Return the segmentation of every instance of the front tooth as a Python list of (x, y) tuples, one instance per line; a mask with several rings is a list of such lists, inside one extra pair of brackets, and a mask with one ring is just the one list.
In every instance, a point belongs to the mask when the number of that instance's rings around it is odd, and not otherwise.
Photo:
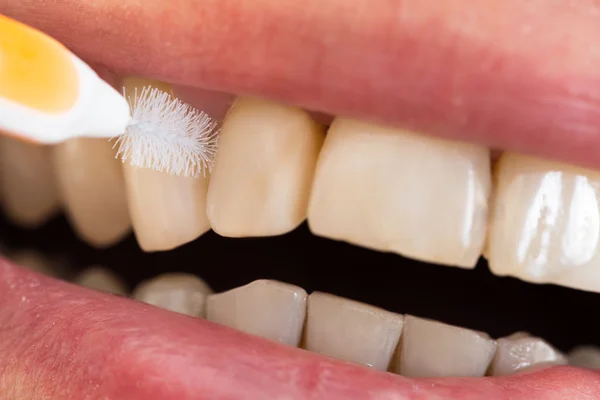
[(244, 286), (222, 293), (209, 296), (207, 302), (206, 316), (208, 320), (275, 341), (292, 346), (298, 346), (300, 341), (306, 312), (306, 292), (300, 287), (279, 282), (266, 280), (258, 280)]
[(497, 340), (497, 351), (490, 367), (490, 375), (495, 376), (509, 375), (521, 370), (539, 365), (552, 364), (566, 364), (566, 358), (557, 350), (540, 338), (528, 336), (521, 334), (517, 334), (502, 338)]
[(402, 375), (417, 378), (454, 376), (455, 377), (479, 377), (484, 376), (494, 356), (496, 344), (489, 336), (483, 333), (430, 320), (406, 315), (399, 356), (393, 363), (392, 370)]
[(600, 348), (593, 346), (581, 346), (576, 348), (569, 352), (568, 359), (570, 365), (572, 365), (583, 368), (594, 369), (600, 369)]
[(219, 147), (209, 189), (207, 210), (212, 229), (224, 237), (272, 236), (286, 233), (293, 230), (306, 218), (307, 206), (316, 160), (324, 138), (323, 128), (311, 119), (307, 113), (301, 110), (256, 99), (242, 98), (236, 101), (225, 119), (220, 134)]
[(109, 247), (122, 239), (130, 232), (130, 222), (126, 198), (122, 167), (121, 163), (114, 157), (116, 153), (111, 143), (105, 139), (97, 139), (83, 138), (69, 140), (54, 147), (53, 152), (54, 167), (61, 196), (66, 208), (66, 212), (76, 232), (88, 243), (97, 247)]
[(51, 153), (52, 149), (50, 146), (37, 145), (23, 142), (12, 138), (2, 138), (0, 144), (0, 180), (4, 210), (8, 217), (20, 225), (32, 228), (37, 227), (44, 223), (58, 212), (60, 207), (60, 201), (52, 167)]
[(121, 277), (112, 271), (106, 268), (98, 266), (94, 266), (84, 269), (74, 280), (74, 282), (82, 286), (99, 291), (125, 296), (128, 292), (127, 286)]
[(453, 142), (337, 117), (330, 128), (318, 161), (308, 215), (309, 226), (315, 234), (382, 251), (390, 251), (429, 262), (470, 268), (475, 266), (481, 253), (485, 238), (488, 194), (491, 186), (489, 151), (482, 147), (465, 143)]
[(146, 281), (138, 285), (133, 293), (133, 297), (140, 301), (175, 312), (196, 317), (204, 317), (206, 297), (212, 293), (212, 289), (202, 280), (194, 275), (182, 273), (167, 273)]
[(309, 297), (308, 302), (306, 326), (305, 330), (304, 349), (352, 362), (367, 365), (380, 370), (386, 370), (396, 348), (402, 332), (403, 322), (403, 316), (373, 306), (328, 294), (317, 292), (313, 292)]
[(511, 275), (526, 281), (541, 283), (552, 283), (585, 290), (600, 292), (600, 195), (600, 172), (542, 160), (527, 156), (506, 152), (500, 159), (495, 178), (496, 183), (488, 239), (488, 260), (490, 268), (497, 275)]
[[(146, 168), (134, 167), (126, 160), (124, 164), (125, 182), (129, 211), (135, 235), (141, 248), (146, 251), (159, 251), (170, 250), (184, 244), (192, 241), (208, 231), (210, 227), (206, 214), (206, 197), (209, 179), (202, 176), (198, 177), (176, 176)], [(168, 85), (136, 78), (128, 78), (123, 81), (126, 92), (133, 97), (136, 87), (139, 95), (144, 86), (152, 86), (170, 93)]]

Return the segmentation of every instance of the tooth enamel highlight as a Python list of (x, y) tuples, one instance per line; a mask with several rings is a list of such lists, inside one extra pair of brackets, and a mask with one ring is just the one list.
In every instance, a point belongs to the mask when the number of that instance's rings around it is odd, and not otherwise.
[(495, 354), (496, 344), (489, 336), (483, 333), (430, 320), (406, 315), (399, 356), (393, 361), (392, 371), (408, 377), (420, 378), (433, 377), (479, 377), (484, 376)]
[(341, 359), (370, 366), (380, 370), (387, 370), (402, 332), (403, 322), (403, 316), (382, 309), (358, 302), (324, 293), (314, 292), (308, 297), (308, 307), (304, 343), (303, 347), (308, 350)]
[(600, 348), (593, 346), (580, 346), (570, 351), (568, 357), (569, 364), (575, 366), (583, 368), (594, 369), (600, 369)]
[(121, 163), (115, 159), (115, 151), (106, 139), (97, 139), (84, 138), (69, 140), (54, 147), (53, 152), (54, 169), (56, 174), (58, 184), (68, 217), (74, 229), (83, 240), (92, 245), (100, 248), (107, 247), (117, 243), (129, 233), (131, 224), (128, 211), (122, 167)]
[(521, 333), (497, 340), (497, 351), (490, 367), (490, 375), (495, 376), (499, 376), (510, 375), (521, 370), (543, 365), (551, 364), (555, 365), (566, 364), (566, 358), (557, 350), (540, 338), (530, 336)]
[(125, 296), (128, 292), (127, 286), (121, 277), (112, 271), (106, 268), (97, 266), (87, 268), (78, 275), (74, 280), (74, 282), (82, 286), (99, 291)]
[(172, 273), (161, 275), (150, 280), (143, 282), (137, 286), (133, 294), (134, 298), (140, 301), (175, 312), (196, 317), (204, 317), (205, 313), (205, 309), (206, 297), (212, 293), (212, 289), (202, 280), (194, 275), (182, 273)]
[(469, 144), (448, 141), (337, 117), (329, 130), (318, 161), (308, 215), (309, 226), (314, 234), (382, 251), (389, 251), (428, 262), (471, 268), (475, 266), (483, 248), (486, 230), (487, 204), (491, 184), (489, 151), (485, 148)]
[(209, 188), (207, 213), (213, 230), (225, 237), (273, 236), (290, 232), (306, 219), (308, 199), (316, 161), (324, 136), (323, 128), (313, 121), (307, 113), (301, 110), (260, 100), (243, 98), (237, 100), (225, 119), (220, 134), (219, 146)]
[[(159, 251), (170, 250), (184, 244), (192, 241), (208, 231), (210, 227), (206, 214), (206, 198), (209, 181), (208, 177), (189, 177), (172, 175), (150, 169), (135, 167), (126, 162), (123, 164), (129, 211), (135, 235), (141, 248), (146, 251)], [(169, 90), (163, 83), (160, 87), (153, 81), (149, 81), (136, 78), (128, 78), (123, 81), (127, 93), (133, 94), (136, 87), (139, 95), (142, 88), (149, 85), (153, 85)]]
[(298, 346), (300, 341), (306, 312), (306, 292), (300, 287), (279, 282), (266, 280), (258, 280), (244, 286), (222, 293), (209, 296), (207, 302), (206, 316), (209, 320), (252, 334), (292, 346)]
[(36, 228), (58, 213), (60, 206), (60, 201), (52, 167), (51, 155), (52, 147), (27, 143), (14, 139), (13, 138), (0, 138), (0, 180), (2, 196), (2, 202), (6, 215), (16, 223), (29, 228)]
[(600, 199), (600, 172), (566, 165), (506, 152), (500, 159), (496, 173), (494, 203), (491, 214), (488, 238), (488, 262), (493, 273), (503, 276), (508, 275), (527, 281), (539, 283), (552, 283), (585, 290), (600, 292)]

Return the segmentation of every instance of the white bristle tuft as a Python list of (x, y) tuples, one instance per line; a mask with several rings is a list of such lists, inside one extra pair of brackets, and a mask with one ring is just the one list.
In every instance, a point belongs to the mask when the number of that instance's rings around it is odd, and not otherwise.
[(115, 146), (119, 146), (117, 156), (124, 162), (128, 161), (131, 165), (163, 172), (174, 175), (191, 177), (206, 176), (206, 172), (211, 173), (218, 143), (218, 132), (216, 128), (217, 124), (205, 113), (197, 110), (159, 89), (148, 86), (143, 88), (139, 97), (136, 88), (133, 99), (126, 96), (130, 105), (132, 116), (132, 120), (124, 134), (118, 137)]

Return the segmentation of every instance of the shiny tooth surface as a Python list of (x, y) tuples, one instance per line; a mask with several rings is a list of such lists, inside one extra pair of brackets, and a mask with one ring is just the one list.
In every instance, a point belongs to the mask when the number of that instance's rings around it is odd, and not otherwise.
[(0, 139), (0, 180), (2, 196), (2, 202), (6, 215), (16, 223), (29, 228), (37, 228), (60, 211), (60, 201), (57, 187), (53, 172), (51, 156), (52, 147), (23, 142), (16, 139), (4, 137)]
[(572, 365), (583, 368), (594, 369), (600, 369), (600, 348), (593, 346), (580, 346), (569, 352), (568, 357), (569, 364)]
[[(141, 248), (146, 251), (161, 251), (170, 250), (194, 240), (208, 231), (210, 227), (206, 214), (206, 198), (209, 180), (208, 176), (199, 178), (172, 175), (150, 169), (132, 166), (126, 161), (123, 166), (129, 212), (135, 236)], [(170, 87), (166, 84), (137, 78), (130, 77), (123, 80), (123, 84), (128, 94), (133, 97), (135, 87), (140, 94), (142, 88), (149, 85), (171, 93)]]
[(431, 320), (407, 315), (405, 321), (399, 352), (392, 364), (392, 371), (405, 376), (417, 378), (454, 376), (455, 377), (479, 377), (484, 376), (495, 354), (496, 344), (487, 334)]
[(205, 309), (206, 297), (212, 293), (212, 289), (201, 279), (192, 274), (182, 273), (166, 273), (152, 279), (140, 283), (133, 292), (133, 297), (140, 301), (175, 312), (196, 317), (204, 317), (205, 313)]
[(298, 346), (300, 341), (306, 313), (306, 292), (300, 287), (270, 280), (257, 280), (247, 285), (233, 289), (229, 291), (209, 296), (207, 302), (206, 317), (211, 321), (291, 346)]
[(491, 213), (487, 249), (489, 266), (493, 273), (503, 276), (509, 275), (534, 283), (552, 283), (579, 289), (600, 292), (600, 189), (600, 172), (539, 159), (513, 153), (503, 153), (495, 173), (495, 191)]
[(126, 284), (121, 277), (109, 269), (99, 266), (91, 266), (82, 271), (74, 280), (74, 282), (82, 286), (99, 291), (120, 295), (127, 295), (128, 289)]
[(404, 131), (337, 117), (329, 130), (318, 160), (308, 214), (309, 226), (314, 234), (382, 251), (389, 251), (428, 262), (470, 268), (474, 267), (481, 254), (485, 239), (489, 191), (491, 185), (489, 152), (486, 148), (466, 143), (452, 142)]
[(74, 229), (83, 240), (92, 245), (101, 248), (108, 247), (122, 240), (130, 231), (131, 225), (127, 205), (122, 166), (121, 162), (115, 158), (116, 152), (113, 148), (113, 144), (105, 139), (82, 138), (69, 140), (54, 147), (53, 152), (54, 167), (61, 196), (69, 219)]
[(316, 160), (324, 138), (324, 130), (305, 111), (257, 99), (239, 98), (228, 112), (220, 132), (219, 149), (217, 153), (208, 193), (207, 213), (213, 230), (224, 237), (273, 236), (290, 232), (305, 220), (308, 201)]
[(495, 376), (509, 375), (521, 370), (541, 365), (552, 364), (566, 364), (567, 360), (563, 354), (542, 339), (520, 333), (503, 338), (497, 340), (497, 351), (489, 369), (490, 375)]
[(387, 370), (402, 333), (404, 319), (402, 315), (397, 314), (366, 304), (325, 293), (313, 292), (308, 299), (307, 315), (303, 347), (308, 350), (348, 361), (366, 365), (381, 370)]

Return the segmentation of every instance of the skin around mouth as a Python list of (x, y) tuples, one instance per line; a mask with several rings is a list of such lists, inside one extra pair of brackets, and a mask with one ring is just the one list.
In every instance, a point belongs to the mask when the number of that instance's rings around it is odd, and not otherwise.
[(204, 320), (191, 318), (118, 297), (104, 294), (46, 277), (0, 260), (0, 318), (3, 322), (0, 373), (0, 399), (38, 398), (77, 399), (84, 398), (103, 399), (245, 399), (395, 399), (400, 400), (433, 399), (546, 399), (588, 399), (600, 396), (600, 375), (596, 372), (569, 367), (557, 367), (498, 378), (472, 379), (410, 379), (336, 360), (248, 335)]
[(31, 0), (6, 0), (0, 6), (0, 12), (38, 28), (59, 39), (87, 61), (100, 63), (120, 72), (243, 95), (261, 96), (324, 112), (390, 124), (421, 132), (481, 143), (493, 148), (509, 149), (591, 167), (600, 166), (596, 150), (600, 144), (600, 45), (592, 39), (600, 35), (600, 5), (590, 0), (522, 2), (518, 0), (490, 0), (474, 2), (467, 0), (382, 0), (375, 7), (370, 0), (354, 1), (351, 6), (344, 0), (318, 0), (254, 1), (251, 5), (241, 0), (114, 1), (90, 2), (78, 0), (43, 1)]

